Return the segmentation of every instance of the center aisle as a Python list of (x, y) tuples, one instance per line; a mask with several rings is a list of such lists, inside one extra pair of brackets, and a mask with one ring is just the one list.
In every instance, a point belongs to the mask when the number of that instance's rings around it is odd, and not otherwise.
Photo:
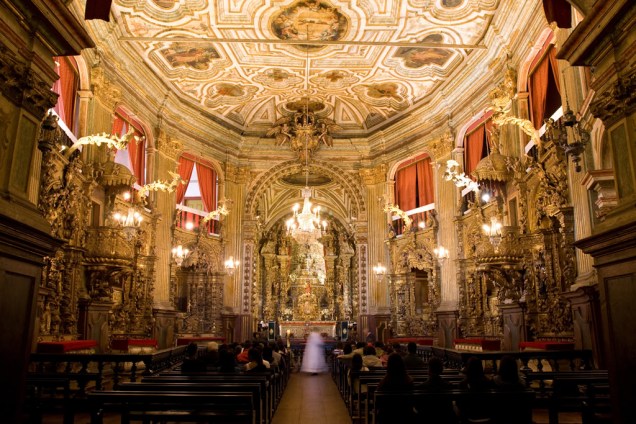
[(303, 424), (332, 423), (343, 424), (351, 422), (346, 406), (330, 374), (326, 373), (315, 375), (294, 372), (291, 376), (280, 403), (274, 415), (272, 424)]

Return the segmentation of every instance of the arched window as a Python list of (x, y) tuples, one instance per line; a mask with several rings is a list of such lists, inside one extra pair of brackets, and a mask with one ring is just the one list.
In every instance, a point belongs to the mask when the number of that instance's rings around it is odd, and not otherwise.
[(144, 130), (140, 123), (133, 119), (124, 111), (119, 107), (115, 114), (115, 118), (113, 124), (112, 133), (121, 136), (127, 134), (132, 127), (135, 135), (128, 145), (126, 149), (117, 151), (115, 158), (115, 162), (126, 166), (135, 175), (137, 186), (143, 186), (145, 183), (145, 174), (146, 170), (145, 163), (145, 153), (146, 139)]
[[(413, 221), (413, 225), (423, 227), (428, 219), (428, 214), (430, 210), (434, 209), (434, 191), (431, 158), (426, 154), (422, 154), (401, 164), (398, 169), (395, 175), (395, 202)], [(396, 230), (397, 235), (402, 232), (402, 225), (397, 225)]]
[(546, 41), (544, 47), (531, 64), (528, 79), (528, 88), (530, 103), (531, 119), (536, 129), (540, 129), (544, 125), (544, 120), (549, 118), (559, 111), (562, 105), (560, 90), (558, 67), (555, 50), (553, 45)]
[[(188, 181), (187, 185), (183, 183), (177, 187), (176, 194), (176, 203), (179, 216), (178, 223), (178, 227), (185, 228), (190, 223), (196, 228), (200, 227), (201, 221), (208, 213), (217, 209), (218, 199), (218, 181), (217, 174), (211, 163), (205, 160), (186, 153), (179, 158), (179, 163), (177, 171), (183, 180)], [(208, 233), (216, 234), (218, 228), (217, 219), (213, 219), (204, 224)]]
[(490, 150), (489, 148), (490, 132), (492, 129), (492, 112), (489, 112), (470, 126), (467, 130), (464, 139), (464, 171), (466, 175), (470, 177), (472, 173), (482, 159), (488, 156)]
[(54, 83), (52, 90), (59, 95), (56, 105), (53, 109), (69, 132), (74, 135), (78, 135), (77, 126), (78, 121), (77, 117), (78, 109), (76, 106), (78, 102), (79, 74), (77, 64), (73, 57), (64, 57), (60, 56), (53, 58), (55, 62), (55, 72), (59, 75), (59, 79)]

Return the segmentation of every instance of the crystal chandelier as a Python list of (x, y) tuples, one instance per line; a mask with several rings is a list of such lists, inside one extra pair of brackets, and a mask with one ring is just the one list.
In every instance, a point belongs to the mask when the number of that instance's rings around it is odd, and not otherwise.
[[(327, 224), (325, 220), (321, 222), (320, 213), (320, 206), (317, 206), (312, 209), (312, 203), (310, 202), (311, 190), (307, 184), (302, 191), (303, 203), (302, 211), (298, 212), (300, 208), (299, 204), (295, 204), (293, 208), (293, 217), (286, 222), (287, 230), (287, 234), (294, 238), (299, 244), (311, 244), (321, 238), (323, 231), (326, 231)], [(306, 185), (308, 178), (306, 173)]]

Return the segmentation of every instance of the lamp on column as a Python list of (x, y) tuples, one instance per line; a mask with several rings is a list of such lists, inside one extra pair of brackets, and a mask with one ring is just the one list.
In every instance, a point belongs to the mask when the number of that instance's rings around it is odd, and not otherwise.
[(226, 271), (228, 275), (233, 275), (235, 270), (237, 269), (239, 265), (239, 261), (235, 260), (234, 260), (233, 256), (230, 256), (225, 262), (224, 264)]
[(489, 238), (490, 242), (496, 251), (497, 251), (502, 239), (501, 234), (502, 224), (498, 221), (496, 217), (492, 216), (490, 224), (484, 224), (482, 228), (483, 228), (484, 232)]
[(374, 273), (379, 281), (383, 281), (384, 277), (386, 274), (386, 267), (384, 266), (379, 262), (373, 268)]
[(436, 257), (441, 266), (449, 256), (449, 250), (440, 245), (433, 250)]
[(566, 156), (566, 161), (568, 156), (572, 158), (572, 162), (574, 163), (576, 172), (580, 172), (582, 168), (580, 163), (582, 155), (586, 146), (590, 140), (590, 133), (581, 126), (574, 113), (567, 104), (566, 110), (560, 120), (555, 121), (551, 119), (546, 120), (545, 133), (546, 138), (554, 143), (555, 146), (563, 150)]
[(172, 257), (175, 262), (175, 263), (179, 268), (181, 266), (184, 260), (188, 255), (190, 253), (189, 249), (185, 248), (182, 245), (178, 245), (172, 249)]

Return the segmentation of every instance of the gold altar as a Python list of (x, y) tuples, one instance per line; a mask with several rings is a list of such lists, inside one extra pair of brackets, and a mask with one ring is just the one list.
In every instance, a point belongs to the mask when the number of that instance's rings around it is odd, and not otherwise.
[(305, 338), (312, 332), (317, 332), (324, 336), (331, 337), (335, 337), (336, 335), (337, 321), (282, 321), (280, 324), (280, 333), (283, 338)]

